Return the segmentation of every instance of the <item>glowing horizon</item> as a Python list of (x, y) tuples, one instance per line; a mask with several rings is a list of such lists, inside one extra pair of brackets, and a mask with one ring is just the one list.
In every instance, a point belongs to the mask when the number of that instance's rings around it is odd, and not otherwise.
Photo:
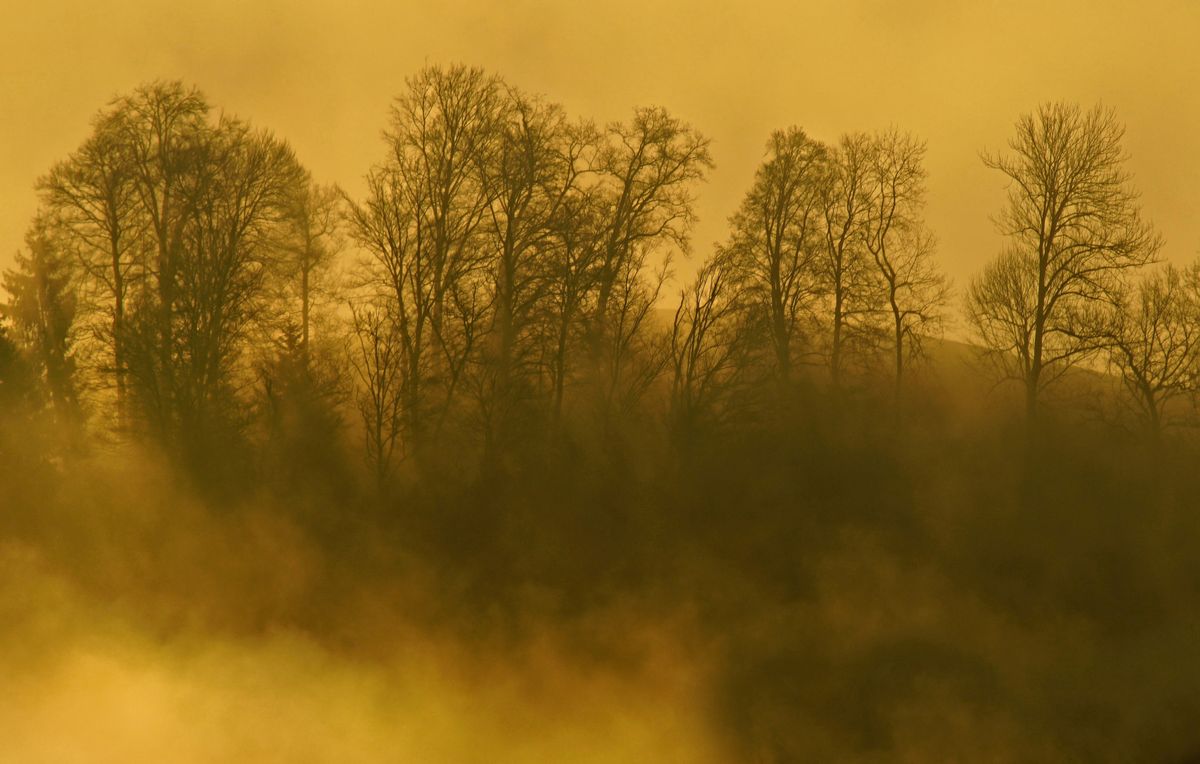
[(200, 88), (217, 108), (240, 115), (288, 140), (317, 179), (359, 193), (363, 174), (384, 154), (379, 138), (391, 101), (423, 64), (460, 62), (483, 67), (521, 88), (564, 104), (570, 114), (603, 122), (625, 118), (638, 105), (663, 105), (712, 139), (716, 168), (699, 190), (692, 261), (678, 265), (685, 278), (727, 232), (727, 219), (745, 193), (771, 130), (796, 124), (821, 141), (835, 141), (841, 133), (899, 127), (928, 142), (928, 224), (939, 240), (937, 259), (959, 288), (1004, 244), (989, 220), (1003, 205), (1004, 179), (981, 164), (978, 152), (1005, 148), (1015, 119), (1048, 99), (1113, 106), (1127, 130), (1124, 145), (1145, 212), (1167, 240), (1162, 258), (1181, 264), (1200, 251), (1200, 220), (1193, 213), (1187, 188), (1200, 176), (1200, 143), (1191, 127), (1200, 121), (1200, 97), (1190, 85), (1200, 72), (1190, 33), (1200, 25), (1200, 3), (1162, 2), (1134, 10), (1119, 3), (960, 3), (937, 1), (902, 5), (870, 0), (852, 2), (765, 3), (735, 10), (712, 2), (609, 3), (583, 10), (557, 3), (469, 3), (445, 11), (412, 2), (377, 8), (370, 3), (264, 4), (249, 11), (225, 0), (186, 7), (132, 0), (96, 7), (60, 0), (14, 9), (4, 42), (11, 68), (0, 77), (0, 97), (8, 115), (0, 127), (0, 268), (9, 267), (37, 205), (33, 182), (83, 141), (92, 116), (113, 97), (151, 79), (181, 79)]

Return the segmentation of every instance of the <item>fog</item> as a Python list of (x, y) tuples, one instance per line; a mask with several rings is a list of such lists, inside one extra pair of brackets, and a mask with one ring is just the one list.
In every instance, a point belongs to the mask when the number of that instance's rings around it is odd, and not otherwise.
[(0, 131), (0, 762), (863, 762), (1200, 762), (1200, 558), (1200, 270), (1196, 186), (1195, 4), (881, 2), (765, 4), (743, 9), (700, 3), (350, 5), (116, 2), (100, 8), (53, 0), (5, 12)]
[(0, 641), (5, 687), (0, 713), (5, 759), (24, 762), (237, 761), (451, 761), (455, 762), (618, 761), (650, 756), (657, 761), (715, 761), (699, 686), (702, 667), (684, 654), (669, 613), (638, 618), (618, 611), (593, 614), (577, 629), (605, 647), (576, 646), (547, 624), (531, 623), (516, 640), (488, 634), (486, 613), (468, 631), (420, 625), (407, 614), (430, 597), (413, 578), (375, 582), (362, 573), (329, 589), (320, 580), (331, 564), (293, 524), (261, 506), (242, 508), (236, 518), (212, 516), (187, 495), (145, 478), (147, 466), (108, 462), (77, 487), (57, 477), (45, 497), (18, 506), (6, 500), (6, 512), (39, 524), (54, 516), (54, 538), (39, 545), (9, 537), (0, 549), (0, 603), (5, 625)]
[[(1181, 760), (1195, 748), (1194, 557), (1196, 484), (1179, 458), (1154, 468), (1132, 442), (1103, 453), (1076, 438), (1057, 442), (1054, 474), (1022, 479), (1021, 439), (991, 424), (994, 435), (914, 434), (915, 444), (871, 444), (876, 435), (823, 435), (805, 445), (786, 435), (714, 449), (689, 468), (659, 462), (640, 477), (593, 464), (607, 479), (568, 469), (547, 488), (508, 488), (505, 497), (401, 498), (364, 519), (361, 502), (318, 507), (344, 529), (334, 533), (297, 518), (297, 504), (255, 491), (231, 503), (198, 499), (140, 454), (120, 454), (42, 471), (6, 470), (2, 607), (5, 689), (0, 715), (6, 755), (16, 761), (629, 761), (705, 761)], [(599, 488), (616, 479), (628, 488)]]

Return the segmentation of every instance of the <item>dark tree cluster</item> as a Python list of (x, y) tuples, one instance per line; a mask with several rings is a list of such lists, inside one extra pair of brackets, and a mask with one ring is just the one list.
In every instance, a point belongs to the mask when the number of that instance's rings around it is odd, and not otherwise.
[(753, 185), (732, 220), (730, 237), (702, 267), (695, 283), (684, 290), (673, 327), (674, 382), (673, 415), (687, 429), (700, 420), (719, 420), (744, 409), (746, 394), (772, 380), (775, 393), (768, 406), (785, 404), (801, 376), (825, 380), (835, 397), (857, 379), (859, 386), (884, 368), (892, 380), (894, 405), (901, 404), (906, 368), (920, 355), (922, 338), (940, 333), (949, 286), (933, 260), (934, 242), (922, 219), (924, 195), (923, 143), (896, 132), (875, 135), (847, 134), (834, 145), (822, 144), (795, 127), (773, 134)]
[[(794, 127), (776, 132), (728, 232), (671, 309), (667, 297), (674, 259), (688, 252), (696, 191), (712, 164), (707, 138), (661, 108), (638, 108), (628, 121), (599, 127), (476, 68), (423, 69), (392, 106), (383, 159), (367, 173), (362, 199), (313, 181), (285, 142), (236, 118), (217, 116), (201, 94), (178, 83), (153, 83), (115, 100), (95, 117), (89, 139), (38, 181), (43, 206), (6, 281), (8, 336), (42, 380), (42, 397), (63, 425), (152, 440), (181, 459), (199, 459), (242, 443), (261, 422), (298, 432), (322, 421), (332, 434), (346, 424), (379, 482), (450, 443), (486, 468), (501, 467), (521, 443), (554, 441), (581, 429), (611, 434), (631, 418), (663, 419), (676, 435), (763, 418), (794, 403), (799, 389), (826, 389), (833, 400), (890, 384), (890, 408), (899, 413), (910, 368), (947, 318), (949, 285), (936, 264), (934, 237), (923, 221), (925, 145), (903, 132), (852, 133), (825, 144)], [(1021, 119), (1009, 154), (984, 157), (1011, 181), (1011, 194), (996, 224), (1013, 242), (966, 290), (967, 323), (1006, 374), (1022, 381), (1031, 423), (1044, 389), (1075, 366), (1111, 367), (1125, 383), (1129, 401), (1156, 433), (1191, 391), (1196, 363), (1195, 273), (1170, 269), (1140, 282), (1134, 276), (1154, 258), (1161, 242), (1140, 216), (1123, 164), (1120, 127), (1111, 111), (1052, 103)]]
[(365, 200), (346, 199), (347, 229), (365, 256), (350, 275), (356, 299), (351, 310), (358, 406), (366, 425), (366, 452), (377, 475), (385, 479), (402, 459), (419, 459), (422, 450), (451, 433), (473, 432), (485, 462), (501, 461), (514, 444), (560, 426), (566, 413), (583, 410), (606, 419), (629, 411), (658, 376), (664, 360), (654, 314), (672, 255), (686, 249), (695, 187), (711, 164), (707, 139), (660, 108), (638, 109), (629, 121), (601, 127), (568, 119), (560, 106), (524, 93), (477, 69), (427, 69), (409, 81), (407, 92), (396, 101), (386, 135), (387, 157), (368, 174)]
[[(1156, 760), (1188, 752), (1200, 667), (1189, 662), (1198, 596), (1195, 442), (1186, 436), (1200, 388), (1200, 266), (1156, 265), (1162, 241), (1142, 215), (1112, 110), (1049, 103), (1020, 118), (1007, 152), (982, 157), (1009, 185), (996, 225), (1008, 244), (954, 300), (925, 217), (925, 143), (899, 129), (819, 140), (795, 126), (775, 132), (725, 235), (675, 281), (690, 252), (696, 197), (714, 164), (705, 135), (661, 107), (636, 108), (625, 120), (601, 126), (477, 68), (429, 66), (408, 79), (391, 107), (378, 160), (354, 191), (316, 182), (284, 140), (213, 107), (200, 92), (176, 82), (151, 82), (101, 108), (85, 141), (37, 181), (40, 204), (0, 301), (0, 536), (29, 539), (97, 593), (226, 627), (296, 626), (341, 649), (369, 654), (390, 626), (415, 621), (518, 641), (550, 624), (577, 636), (595, 660), (597, 613), (669, 614), (712, 664), (703, 676), (732, 760), (907, 760)], [(110, 457), (131, 474), (159, 461), (187, 498), (161, 517), (111, 511), (124, 494), (74, 485), (104, 471)], [(974, 345), (944, 339), (957, 311)], [(1109, 722), (1133, 702), (1145, 711), (1116, 731)], [(221, 520), (197, 522), (192, 498)], [(197, 523), (221, 542), (193, 539)], [(1147, 688), (1129, 701), (1129, 676)]]

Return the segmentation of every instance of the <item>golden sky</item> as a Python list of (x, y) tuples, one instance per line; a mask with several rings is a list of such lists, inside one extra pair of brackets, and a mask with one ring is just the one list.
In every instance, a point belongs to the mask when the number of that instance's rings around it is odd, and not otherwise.
[(1001, 246), (989, 219), (1003, 201), (1003, 178), (982, 166), (978, 153), (1004, 146), (1016, 117), (1043, 100), (1105, 101), (1128, 126), (1126, 145), (1146, 209), (1166, 238), (1165, 257), (1183, 263), (1200, 253), (1200, 0), (1146, 2), (985, 0), (728, 2), (665, 0), (374, 2), (363, 0), (104, 0), (12, 0), (0, 18), (0, 267), (9, 264), (35, 206), (34, 179), (83, 140), (90, 116), (114, 95), (152, 78), (180, 78), (199, 85), (214, 104), (287, 137), (317, 179), (357, 190), (359, 178), (383, 152), (379, 137), (390, 100), (423, 63), (466, 62), (503, 74), (510, 82), (562, 102), (573, 115), (620, 120), (636, 105), (663, 104), (711, 137), (717, 168), (700, 194), (695, 258), (707, 255), (750, 181), (770, 130), (796, 123), (818, 138), (832, 140), (842, 131), (900, 127), (928, 140), (929, 223), (940, 239), (940, 259), (959, 286)]

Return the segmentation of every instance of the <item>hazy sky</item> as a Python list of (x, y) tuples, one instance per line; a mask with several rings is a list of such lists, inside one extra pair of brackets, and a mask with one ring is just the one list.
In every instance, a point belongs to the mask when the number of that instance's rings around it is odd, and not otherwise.
[(820, 139), (832, 140), (843, 131), (898, 126), (928, 140), (929, 223), (939, 237), (941, 260), (959, 285), (1000, 247), (990, 219), (1003, 200), (1003, 180), (980, 164), (978, 151), (1003, 147), (1016, 117), (1047, 98), (1111, 104), (1128, 127), (1126, 146), (1146, 210), (1167, 239), (1166, 257), (1181, 263), (1200, 251), (1200, 51), (1200, 0), (1032, 2), (978, 0), (729, 2), (659, 0), (392, 2), (293, 0), (88, 1), (38, 0), (5, 8), (0, 35), (0, 266), (9, 264), (35, 206), (34, 179), (83, 140), (91, 115), (114, 95), (152, 78), (181, 78), (199, 86), (216, 105), (285, 136), (317, 178), (357, 190), (362, 173), (383, 153), (379, 137), (390, 100), (423, 63), (466, 62), (500, 73), (513, 83), (564, 103), (570, 113), (603, 121), (624, 118), (635, 105), (663, 104), (712, 138), (716, 168), (700, 196), (694, 258), (705, 256), (747, 187), (770, 130), (796, 123)]

